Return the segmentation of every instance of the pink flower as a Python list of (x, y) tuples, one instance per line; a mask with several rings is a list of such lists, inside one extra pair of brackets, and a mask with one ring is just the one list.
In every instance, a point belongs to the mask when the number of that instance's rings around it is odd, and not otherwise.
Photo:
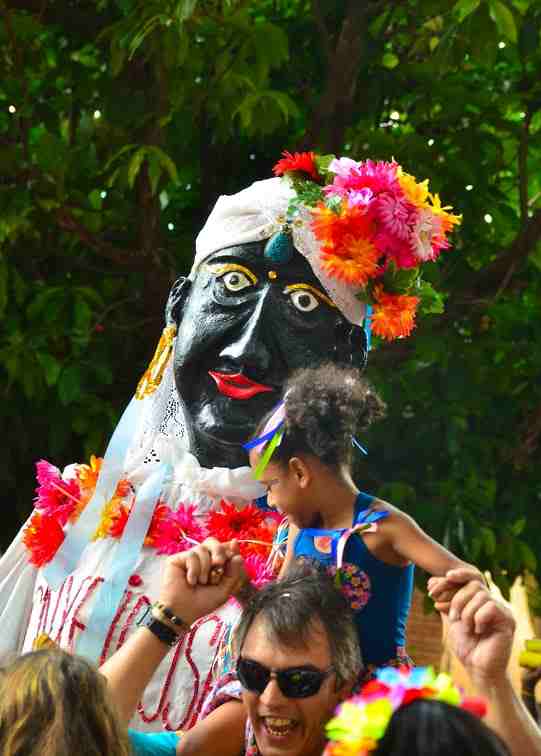
[(350, 201), (367, 205), (369, 196), (365, 190), (370, 190), (373, 196), (383, 192), (388, 192), (402, 195), (397, 178), (397, 163), (380, 161), (376, 162), (369, 160), (358, 163), (348, 158), (340, 158), (332, 161), (328, 170), (336, 174), (332, 184), (325, 187), (323, 192), (328, 196), (337, 196), (348, 198), (353, 197)]
[(174, 511), (167, 507), (168, 511), (164, 512), (164, 516), (158, 521), (153, 535), (154, 543), (158, 554), (166, 554), (171, 555), (188, 549), (204, 540), (207, 534), (205, 529), (200, 523), (195, 515), (196, 506), (192, 505), (180, 505), (178, 509)]
[(256, 588), (260, 588), (275, 579), (271, 569), (267, 565), (266, 560), (256, 554), (249, 554), (244, 560), (244, 566), (247, 574), (251, 582)]
[(412, 226), (416, 218), (416, 209), (401, 196), (394, 193), (382, 193), (377, 197), (376, 214), (384, 231), (402, 240), (408, 240), (410, 235)]
[(35, 508), (47, 516), (54, 516), (61, 525), (65, 525), (70, 518), (77, 512), (81, 494), (79, 485), (76, 479), (63, 480), (58, 468), (41, 459), (36, 465), (38, 485), (36, 489)]
[(382, 254), (384, 254), (393, 260), (398, 268), (410, 268), (419, 266), (419, 260), (414, 254), (409, 240), (405, 241), (382, 230), (375, 236), (375, 243)]

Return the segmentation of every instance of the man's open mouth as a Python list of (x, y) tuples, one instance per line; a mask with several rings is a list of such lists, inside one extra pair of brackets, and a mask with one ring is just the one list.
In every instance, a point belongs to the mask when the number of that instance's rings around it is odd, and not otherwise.
[(241, 373), (222, 373), (217, 371), (209, 370), (208, 373), (215, 382), (219, 392), (224, 395), (231, 398), (241, 400), (249, 399), (258, 394), (275, 391), (272, 387), (257, 383), (251, 380)]
[(299, 723), (295, 720), (287, 718), (269, 717), (263, 717), (261, 721), (264, 728), (269, 735), (274, 738), (285, 738), (293, 732)]

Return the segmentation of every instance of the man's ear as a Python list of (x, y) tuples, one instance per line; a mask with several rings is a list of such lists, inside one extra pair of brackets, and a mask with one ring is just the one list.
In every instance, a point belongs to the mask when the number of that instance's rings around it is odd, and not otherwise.
[(337, 322), (335, 328), (335, 344), (334, 348), (335, 360), (340, 363), (362, 370), (365, 368), (367, 361), (367, 343), (366, 334), (364, 328), (350, 323), (341, 318)]
[(182, 276), (177, 279), (171, 288), (165, 309), (165, 320), (167, 326), (174, 325), (178, 325), (180, 321), (182, 309), (191, 285), (189, 278)]
[(298, 485), (302, 488), (306, 488), (312, 480), (312, 474), (309, 467), (303, 459), (299, 457), (293, 457), (289, 459), (288, 465), (290, 472), (294, 475)]
[(337, 692), (340, 702), (344, 701), (352, 696), (352, 692), (356, 682), (357, 681), (353, 680), (344, 682), (336, 692)]

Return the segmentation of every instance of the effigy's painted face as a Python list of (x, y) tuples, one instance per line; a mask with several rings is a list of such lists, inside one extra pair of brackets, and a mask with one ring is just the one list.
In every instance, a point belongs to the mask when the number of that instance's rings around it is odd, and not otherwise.
[(174, 317), (178, 327), (174, 358), (175, 383), (191, 423), (193, 449), (204, 466), (244, 465), (248, 459), (241, 445), (250, 437), (259, 419), (279, 401), (282, 385), (289, 373), (296, 368), (312, 366), (322, 362), (349, 358), (351, 350), (347, 341), (351, 328), (326, 294), (304, 258), (299, 254), (282, 266), (264, 257), (265, 242), (253, 242), (216, 251), (202, 264), (188, 290), (182, 294), (182, 301)]

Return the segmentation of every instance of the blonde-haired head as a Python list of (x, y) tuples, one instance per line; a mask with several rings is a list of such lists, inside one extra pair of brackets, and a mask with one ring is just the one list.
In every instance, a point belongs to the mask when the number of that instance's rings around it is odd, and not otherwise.
[(93, 756), (129, 756), (131, 752), (126, 729), (121, 725), (107, 691), (105, 679), (85, 660), (60, 650), (51, 648), (31, 652), (20, 657), (0, 673), (0, 753), (4, 756)]

